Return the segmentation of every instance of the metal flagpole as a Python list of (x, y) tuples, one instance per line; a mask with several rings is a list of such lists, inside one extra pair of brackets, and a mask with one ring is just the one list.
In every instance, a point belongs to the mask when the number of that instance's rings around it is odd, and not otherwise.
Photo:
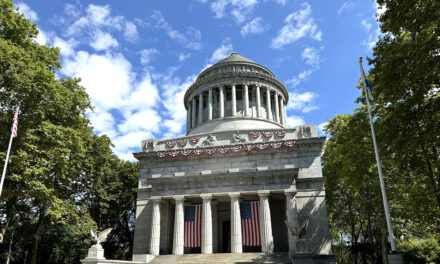
[(366, 79), (362, 64), (362, 57), (359, 57), (361, 72), (367, 105), (369, 115), (369, 119), (370, 123), (375, 154), (380, 182), (381, 190), (383, 201), (385, 212), (387, 226), (390, 239), (391, 246), (392, 252), (396, 252), (395, 240), (391, 223), (391, 220), (389, 212), (388, 202), (386, 194), (382, 171), (382, 168), (379, 155), (375, 134), (372, 117), (369, 100), (369, 92), (366, 86), (365, 78)]
[[(6, 173), (9, 156), (12, 142), (14, 135), (14, 131), (11, 131), (11, 135), (8, 148), (4, 166), (2, 175), (0, 183), (0, 197), (1, 195), (3, 186)], [(14, 117), (18, 117), (19, 105), (16, 110), (16, 112)], [(14, 121), (15, 123), (15, 120)]]

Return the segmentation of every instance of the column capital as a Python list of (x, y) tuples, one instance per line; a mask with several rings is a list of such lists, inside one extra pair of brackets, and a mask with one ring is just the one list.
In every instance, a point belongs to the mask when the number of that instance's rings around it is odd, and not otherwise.
[(212, 198), (212, 194), (200, 194), (200, 197), (204, 200), (211, 200)]
[(261, 190), (263, 191), (258, 191), (258, 196), (261, 197), (268, 197), (270, 195), (270, 191), (266, 190)]
[(231, 198), (240, 198), (241, 194), (238, 192), (231, 192), (227, 194), (229, 195), (228, 196)]
[(152, 202), (157, 203), (161, 202), (161, 198), (162, 200), (161, 196), (153, 196), (149, 198)]
[(296, 196), (297, 192), (297, 190), (295, 189), (286, 189), (285, 191), (284, 189), (284, 194), (287, 196)]
[(183, 195), (176, 195), (172, 197), (174, 198), (173, 199), (176, 201), (184, 201), (185, 200), (185, 196)]

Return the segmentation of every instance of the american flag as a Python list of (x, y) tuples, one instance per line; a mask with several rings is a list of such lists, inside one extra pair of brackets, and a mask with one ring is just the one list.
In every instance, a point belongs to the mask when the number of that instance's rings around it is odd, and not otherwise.
[(198, 205), (193, 205), (185, 206), (184, 217), (185, 228), (184, 233), (184, 247), (201, 247), (201, 227), (202, 209), (202, 205), (200, 204)]
[(259, 216), (259, 204), (258, 200), (253, 202), (244, 202), (240, 203), (241, 227), (242, 225), (242, 244), (246, 246), (257, 246), (261, 245), (260, 229)]
[(17, 112), (14, 116), (13, 120), (13, 124), (11, 128), (13, 138), (14, 137), (18, 136), (17, 135), (18, 125), (18, 119)]

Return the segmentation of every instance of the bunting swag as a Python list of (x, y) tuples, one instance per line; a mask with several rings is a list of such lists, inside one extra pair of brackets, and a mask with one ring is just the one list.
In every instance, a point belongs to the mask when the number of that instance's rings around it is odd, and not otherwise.
[(242, 230), (242, 244), (245, 246), (257, 246), (261, 245), (260, 229), (259, 216), (259, 204), (258, 200), (253, 202), (244, 202), (240, 203), (241, 228)]
[(260, 136), (260, 132), (251, 132), (253, 131), (249, 132), (251, 137), (255, 139), (259, 137)]
[(264, 131), (266, 132), (261, 132), (264, 137), (267, 138), (271, 138), (273, 136), (274, 132), (272, 131)]
[(200, 138), (201, 137), (192, 137), (191, 139), (190, 137), (190, 142), (195, 145), (196, 144), (199, 142)]
[(276, 131), (274, 132), (276, 136), (280, 138), (284, 138), (284, 137), (286, 134), (286, 132), (284, 131)]
[(292, 148), (296, 146), (296, 140), (290, 140), (283, 142), (262, 143), (254, 144), (244, 144), (243, 146), (239, 146), (223, 147), (215, 148), (189, 149), (177, 150), (157, 152), (157, 156), (162, 159), (168, 156), (175, 158), (181, 155), (184, 157), (186, 157), (193, 153), (198, 156), (202, 155), (204, 152), (208, 155), (212, 155), (218, 152), (221, 154), (225, 154), (229, 152), (230, 149), (233, 152), (239, 152), (243, 149), (246, 151), (252, 151), (253, 149), (264, 150), (270, 147), (274, 149), (279, 149), (284, 145), (285, 147)]
[(187, 138), (185, 139), (180, 139), (177, 141), (179, 145), (183, 147), (183, 146), (187, 146), (185, 145), (187, 144), (189, 140)]
[(176, 141), (167, 141), (166, 143), (169, 148), (174, 148), (176, 145)]
[(193, 205), (185, 206), (184, 213), (184, 247), (201, 247), (201, 231), (202, 205), (200, 204), (197, 205)]

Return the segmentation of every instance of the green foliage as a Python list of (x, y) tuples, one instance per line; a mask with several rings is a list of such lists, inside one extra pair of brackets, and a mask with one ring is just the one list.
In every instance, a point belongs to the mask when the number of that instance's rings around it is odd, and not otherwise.
[[(372, 67), (369, 73), (369, 77), (375, 96), (372, 107), (375, 118), (375, 127), (395, 236), (404, 242), (410, 239), (422, 240), (433, 236), (440, 237), (440, 124), (440, 22), (440, 2), (432, 0), (412, 1), (378, 0), (379, 5), (386, 5), (386, 12), (379, 18), (383, 35), (376, 44), (372, 58), (368, 60)], [(374, 263), (381, 262), (389, 249), (386, 238), (384, 212), (380, 191), (369, 125), (366, 113), (364, 94), (356, 100), (361, 104), (352, 114), (339, 115), (328, 122), (327, 133), (331, 136), (326, 145), (323, 161), (332, 237), (336, 245), (335, 250), (340, 256), (340, 263)]]
[(398, 244), (398, 248), (400, 252), (404, 255), (407, 264), (424, 263), (440, 263), (440, 246), (435, 238), (429, 238), (424, 240), (418, 241), (411, 239), (412, 240), (400, 241)]
[(85, 113), (92, 110), (89, 98), (84, 88), (79, 85), (80, 79), (66, 77), (59, 79), (56, 75), (61, 66), (58, 49), (34, 42), (38, 32), (35, 25), (18, 13), (11, 0), (0, 0), (0, 163), (4, 163), (6, 149), (8, 145), (12, 115), (18, 105), (20, 105), (18, 137), (14, 138), (3, 192), (0, 198), (0, 228), (5, 242), (0, 245), (0, 257), (4, 263), (13, 231), (11, 263), (23, 263), (25, 257), (28, 263), (79, 263), (80, 259), (85, 257), (91, 242), (90, 230), (101, 230), (108, 227), (115, 228), (104, 248), (110, 248), (109, 257), (127, 259), (131, 257), (134, 217), (135, 189), (137, 182), (138, 164), (121, 161), (111, 152), (111, 142), (107, 136), (95, 136)]

